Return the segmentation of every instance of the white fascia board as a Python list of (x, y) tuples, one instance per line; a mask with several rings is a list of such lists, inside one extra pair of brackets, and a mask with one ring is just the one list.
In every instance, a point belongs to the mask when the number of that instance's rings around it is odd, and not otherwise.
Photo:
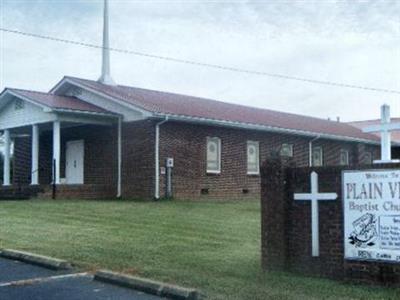
[(54, 112), (67, 113), (81, 115), (87, 115), (112, 118), (117, 118), (121, 117), (120, 115), (116, 114), (107, 113), (95, 112), (79, 110), (66, 109), (56, 108), (52, 110), (56, 111)]
[(59, 89), (66, 83), (68, 83), (74, 86), (81, 88), (90, 92), (97, 95), (97, 96), (102, 97), (119, 104), (130, 109), (138, 111), (143, 114), (144, 117), (149, 117), (153, 115), (153, 113), (137, 106), (131, 104), (119, 99), (108, 95), (86, 86), (86, 85), (78, 83), (74, 81), (67, 78), (64, 78), (61, 82), (56, 85), (53, 89), (51, 89), (50, 93), (56, 93), (58, 89)]
[(89, 116), (65, 114), (66, 115), (57, 115), (57, 120), (61, 122), (78, 123), (84, 124), (105, 125), (111, 125), (116, 123), (116, 120), (100, 118), (96, 118), (93, 116), (89, 117)]
[(6, 89), (5, 89), (1, 92), (0, 97), (0, 110), (5, 106), (6, 106), (8, 102), (12, 100), (10, 97), (9, 101), (5, 101), (4, 98), (8, 96), (9, 97), (13, 95), (10, 95), (8, 90)]
[(0, 131), (7, 129), (10, 129), (22, 127), (33, 125), (38, 125), (47, 123), (52, 122), (57, 120), (59, 118), (54, 114), (49, 114), (50, 118), (47, 120), (41, 121), (37, 121), (31, 122), (33, 121), (28, 121), (18, 124), (18, 126), (11, 126), (13, 127), (7, 126), (0, 126)]
[(55, 94), (55, 93), (65, 82), (67, 78), (66, 77), (65, 75), (56, 85), (52, 88), (51, 89), (49, 92), (49, 93), (54, 94)]
[(169, 120), (184, 121), (182, 122), (200, 123), (208, 125), (231, 127), (243, 129), (256, 130), (272, 132), (276, 132), (294, 135), (313, 137), (320, 136), (318, 137), (333, 140), (352, 142), (360, 142), (368, 144), (376, 145), (380, 145), (380, 141), (374, 141), (366, 139), (343, 136), (307, 131), (293, 129), (289, 129), (271, 126), (248, 123), (229, 121), (210, 119), (198, 117), (192, 117), (179, 115), (167, 114), (155, 114), (156, 116), (164, 118), (168, 116)]

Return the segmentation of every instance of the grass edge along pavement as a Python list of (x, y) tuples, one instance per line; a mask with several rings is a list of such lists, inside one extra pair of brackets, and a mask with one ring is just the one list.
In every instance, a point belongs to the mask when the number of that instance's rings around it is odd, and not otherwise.
[(156, 281), (135, 276), (128, 275), (114, 272), (106, 270), (101, 270), (95, 273), (94, 278), (96, 280), (131, 288), (147, 293), (152, 294), (170, 299), (178, 299), (196, 300), (200, 299), (199, 292), (195, 289), (185, 288), (178, 286), (164, 283)]
[[(118, 273), (107, 270), (101, 270), (94, 273), (93, 280), (101, 281), (111, 284), (129, 288), (136, 290), (170, 299), (183, 300), (200, 300), (200, 293), (195, 289), (186, 288), (182, 287), (135, 276), (131, 276), (126, 274)], [(54, 270), (72, 270), (72, 264), (64, 260), (32, 253), (24, 251), (20, 251), (12, 249), (0, 249), (0, 256), (9, 259), (16, 260)], [(28, 281), (32, 282), (33, 278)]]
[(58, 270), (68, 270), (72, 269), (72, 265), (67, 261), (47, 256), (35, 254), (33, 253), (11, 249), (0, 249), (0, 256), (6, 258), (16, 260), (44, 267), (49, 269)]
[(86, 270), (108, 269), (113, 271), (199, 289), (211, 299), (371, 299), (400, 299), (400, 291), (378, 287), (356, 286), (323, 279), (304, 277), (296, 274), (272, 272), (264, 273), (260, 266), (260, 201), (196, 202), (192, 201), (141, 202), (125, 201), (35, 200), (22, 202), (12, 201), (0, 203), (0, 247), (19, 249), (61, 258), (75, 263), (79, 267)]

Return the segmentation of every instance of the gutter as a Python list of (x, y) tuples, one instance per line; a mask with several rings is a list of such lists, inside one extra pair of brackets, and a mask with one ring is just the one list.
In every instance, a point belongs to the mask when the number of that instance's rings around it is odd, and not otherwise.
[(155, 200), (159, 200), (160, 196), (160, 189), (159, 184), (160, 180), (159, 175), (160, 170), (159, 153), (159, 142), (160, 130), (160, 126), (165, 123), (168, 122), (169, 118), (168, 116), (165, 116), (165, 119), (157, 123), (156, 122), (155, 129), (155, 191), (154, 196)]
[(118, 119), (118, 133), (117, 152), (117, 170), (118, 172), (117, 177), (117, 198), (120, 198), (122, 194), (122, 118), (121, 115)]

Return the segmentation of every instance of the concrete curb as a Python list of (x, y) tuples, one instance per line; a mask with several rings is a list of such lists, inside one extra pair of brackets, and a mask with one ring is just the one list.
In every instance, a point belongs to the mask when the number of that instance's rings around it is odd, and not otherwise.
[(113, 272), (106, 270), (102, 270), (95, 273), (94, 278), (96, 280), (126, 287), (141, 291), (147, 293), (171, 299), (184, 300), (196, 300), (200, 299), (200, 295), (198, 291), (194, 289), (185, 288), (177, 286), (138, 277)]
[(35, 254), (27, 252), (20, 251), (9, 249), (0, 249), (0, 256), (11, 259), (22, 261), (55, 270), (68, 270), (72, 268), (71, 264), (67, 261), (50, 257)]

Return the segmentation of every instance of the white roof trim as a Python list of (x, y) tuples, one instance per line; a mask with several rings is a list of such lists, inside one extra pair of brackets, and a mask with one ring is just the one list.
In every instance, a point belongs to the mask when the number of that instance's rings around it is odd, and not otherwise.
[(106, 113), (99, 112), (95, 112), (83, 110), (68, 109), (62, 108), (56, 108), (52, 109), (56, 112), (67, 113), (79, 114), (92, 115), (98, 116), (113, 117), (118, 118), (119, 116), (118, 114)]
[(67, 78), (65, 77), (64, 77), (60, 80), (62, 81), (60, 81), (52, 88), (51, 89), (49, 92), (49, 93), (53, 93), (54, 94), (65, 82), (66, 80), (67, 82)]
[[(258, 124), (228, 121), (214, 119), (210, 119), (199, 117), (193, 117), (181, 115), (167, 114), (157, 113), (159, 114), (155, 114), (160, 117), (164, 117), (168, 116), (169, 120), (183, 121), (187, 122), (202, 123), (213, 125), (230, 127), (253, 130), (257, 130), (282, 133), (296, 135), (313, 137), (317, 136), (328, 139), (335, 140), (354, 142), (359, 142), (376, 145), (380, 145), (380, 142), (366, 139), (344, 136), (314, 132), (302, 130), (284, 128)], [(400, 145), (397, 143), (392, 143), (395, 145)]]
[(75, 82), (75, 81), (68, 78), (63, 78), (55, 87), (50, 90), (50, 93), (55, 93), (63, 84), (68, 83), (72, 85), (76, 86), (95, 94), (99, 96), (115, 102), (130, 109), (138, 111), (143, 114), (143, 115), (148, 117), (153, 115), (153, 113), (149, 111), (132, 104), (128, 103), (127, 101), (121, 100), (118, 98), (113, 97), (107, 94), (96, 90), (86, 86), (86, 85)]

